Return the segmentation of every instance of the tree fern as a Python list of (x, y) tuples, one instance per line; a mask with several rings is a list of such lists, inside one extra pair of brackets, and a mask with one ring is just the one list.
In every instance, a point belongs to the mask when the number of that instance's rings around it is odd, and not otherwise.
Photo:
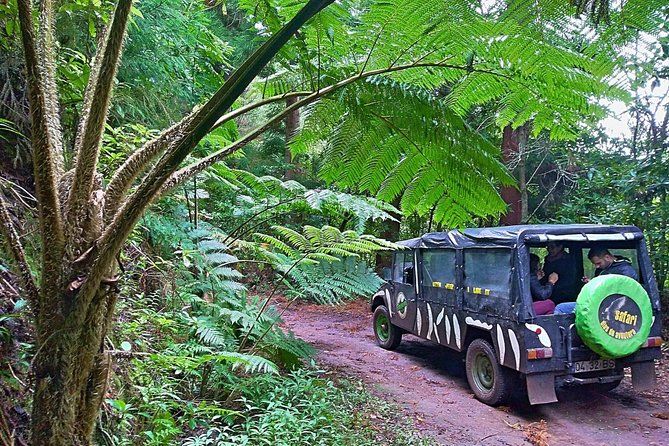
[(335, 228), (326, 226), (320, 228), (305, 226), (301, 232), (285, 227), (273, 227), (276, 236), (265, 234), (256, 234), (257, 239), (269, 246), (265, 250), (268, 254), (266, 258), (272, 262), (275, 269), (282, 273), (288, 287), (290, 295), (314, 300), (320, 303), (335, 304), (360, 295), (369, 295), (378, 289), (382, 281), (369, 267), (365, 258), (378, 251), (397, 248), (395, 244), (367, 235), (360, 235), (353, 231), (342, 232)]
[(302, 233), (286, 227), (276, 226), (272, 228), (277, 236), (259, 233), (255, 234), (258, 239), (267, 244), (272, 248), (295, 260), (304, 259), (312, 261), (304, 263), (316, 263), (321, 260), (337, 261), (339, 257), (358, 257), (372, 254), (378, 251), (396, 249), (398, 245), (370, 235), (360, 235), (354, 231), (340, 231), (336, 228), (328, 226), (318, 228), (311, 226), (305, 226)]
[[(522, 0), (483, 5), (463, 0), (443, 0), (427, 3), (416, 0), (378, 0), (364, 3), (362, 9), (324, 11), (304, 29), (303, 36), (311, 51), (300, 53), (300, 70), (287, 62), (269, 78), (259, 80), (253, 89), (274, 94), (291, 90), (318, 89), (367, 70), (417, 64), (416, 68), (377, 76), (366, 85), (354, 84), (335, 92), (305, 110), (305, 125), (291, 143), (294, 153), (323, 150), (325, 157), (323, 177), (335, 184), (374, 194), (385, 201), (401, 197), (403, 213), (433, 214), (437, 221), (448, 226), (463, 226), (475, 218), (502, 213), (506, 208), (495, 190), (512, 181), (498, 161), (500, 152), (463, 123), (463, 118), (480, 106), (493, 108), (496, 127), (519, 126), (531, 120), (535, 136), (545, 130), (553, 140), (575, 138), (587, 123), (596, 121), (606, 114), (598, 100), (627, 98), (616, 84), (620, 67), (617, 46), (628, 39), (622, 31), (636, 23), (639, 30), (657, 29), (665, 14), (656, 2), (631, 1), (611, 8), (610, 20), (598, 33), (590, 29), (585, 21), (574, 18), (578, 7), (558, 0)], [(275, 13), (294, 7), (286, 0), (265, 1), (264, 6)], [(314, 72), (319, 73), (314, 88)], [(593, 32), (583, 37), (584, 30)]]
[(373, 221), (394, 220), (393, 214), (399, 214), (398, 210), (386, 202), (368, 196), (351, 194), (331, 189), (308, 189), (294, 180), (283, 181), (271, 176), (258, 177), (246, 171), (234, 169), (222, 165), (216, 167), (216, 181), (221, 180), (225, 181), (225, 187), (232, 189), (237, 193), (237, 206), (235, 210), (235, 216), (240, 218), (261, 216), (266, 219), (275, 216), (279, 216), (294, 212), (321, 214), (327, 217), (340, 217), (342, 213), (352, 213), (355, 218), (354, 223), (355, 229), (359, 232), (363, 232), (367, 223)]
[(163, 365), (190, 371), (194, 370), (209, 362), (220, 364), (225, 363), (230, 364), (233, 368), (239, 368), (248, 373), (276, 373), (278, 370), (278, 366), (266, 358), (259, 356), (227, 351), (221, 352), (192, 356), (161, 354), (155, 354), (150, 357), (152, 360)]
[(359, 296), (369, 296), (378, 290), (383, 281), (365, 262), (350, 257), (336, 262), (321, 262), (317, 265), (306, 265), (293, 269), (290, 273), (290, 278), (292, 282), (289, 294), (306, 298), (322, 304), (334, 305)]

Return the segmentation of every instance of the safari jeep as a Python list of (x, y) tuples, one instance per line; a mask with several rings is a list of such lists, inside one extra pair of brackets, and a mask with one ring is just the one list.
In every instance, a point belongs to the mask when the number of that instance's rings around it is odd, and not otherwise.
[[(370, 299), (375, 337), (381, 347), (391, 350), (399, 346), (403, 333), (409, 333), (464, 353), (467, 378), (476, 398), (490, 405), (502, 404), (520, 383), (525, 386), (531, 404), (557, 402), (556, 386), (586, 386), (603, 391), (613, 389), (622, 381), (624, 368), (630, 367), (634, 389), (644, 390), (655, 385), (655, 362), (661, 355), (660, 299), (642, 231), (632, 226), (573, 225), (527, 225), (432, 233), (398, 243), (406, 248), (394, 253), (393, 265), (386, 284)], [(593, 276), (592, 266), (587, 258), (587, 249), (604, 246), (613, 254), (627, 256), (638, 273), (639, 281), (615, 274), (601, 275), (582, 285), (572, 300), (577, 301), (575, 314), (555, 314), (538, 316), (534, 313), (530, 288), (530, 253), (545, 254), (544, 249), (551, 240), (564, 246), (575, 263), (579, 279), (584, 275)]]

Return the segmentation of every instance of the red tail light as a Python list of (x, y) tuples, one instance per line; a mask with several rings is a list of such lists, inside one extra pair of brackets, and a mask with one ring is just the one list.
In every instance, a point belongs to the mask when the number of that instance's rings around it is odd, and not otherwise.
[(552, 348), (536, 348), (527, 350), (528, 360), (541, 359), (550, 358), (553, 356), (553, 352)]
[(641, 348), (660, 347), (662, 344), (662, 338), (660, 337), (650, 337), (642, 344)]

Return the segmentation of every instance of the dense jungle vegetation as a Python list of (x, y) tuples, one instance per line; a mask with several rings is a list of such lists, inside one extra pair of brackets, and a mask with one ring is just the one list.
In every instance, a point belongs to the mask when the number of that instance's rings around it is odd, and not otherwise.
[[(635, 224), (645, 230), (661, 291), (669, 280), (669, 151), (669, 6), (661, 0), (418, 1), (414, 0), (211, 0), (59, 0), (0, 0), (0, 218), (3, 250), (0, 259), (0, 440), (3, 444), (310, 445), (429, 444), (391, 404), (369, 393), (359, 382), (329, 375), (312, 360), (312, 347), (280, 328), (281, 313), (298, 298), (329, 306), (372, 293), (383, 283), (377, 273), (397, 240), (447, 228), (527, 222), (591, 222)], [(603, 123), (624, 108), (615, 130)]]

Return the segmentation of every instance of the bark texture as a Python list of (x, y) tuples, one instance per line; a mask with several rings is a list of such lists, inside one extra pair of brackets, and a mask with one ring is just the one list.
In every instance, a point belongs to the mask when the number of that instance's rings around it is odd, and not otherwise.
[(528, 212), (527, 194), (525, 180), (525, 162), (524, 149), (528, 139), (529, 129), (529, 125), (524, 125), (514, 130), (510, 125), (505, 127), (503, 131), (502, 150), (503, 162), (509, 167), (516, 167), (519, 184), (512, 186), (503, 186), (500, 191), (500, 195), (504, 201), (509, 206), (507, 212), (501, 216), (500, 225), (516, 225), (521, 224), (527, 218)]
[[(294, 179), (299, 171), (300, 170), (298, 165), (290, 165), (294, 163), (289, 145), (290, 141), (299, 129), (300, 113), (299, 108), (294, 108), (288, 115), (285, 120), (285, 138), (286, 144), (284, 156), (284, 162), (289, 166), (286, 170), (284, 176), (286, 180)], [(286, 108), (291, 108), (291, 106), (297, 102), (298, 98), (293, 97), (286, 99)]]

